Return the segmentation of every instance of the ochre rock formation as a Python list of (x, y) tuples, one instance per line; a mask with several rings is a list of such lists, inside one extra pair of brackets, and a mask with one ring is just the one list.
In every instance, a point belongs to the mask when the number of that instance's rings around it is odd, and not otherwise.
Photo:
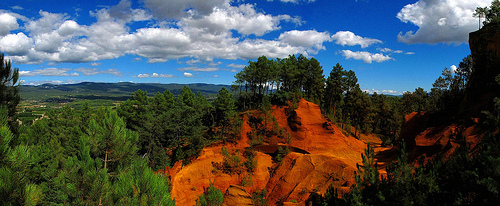
[[(327, 119), (322, 116), (318, 105), (301, 99), (298, 106), (295, 119), (296, 123), (300, 122), (300, 128), (295, 131), (290, 128), (288, 117), (285, 113), (285, 108), (274, 106), (271, 114), (275, 117), (279, 126), (292, 136), (291, 146), (302, 153), (292, 152), (284, 157), (281, 163), (273, 161), (271, 155), (256, 151), (257, 168), (251, 174), (252, 184), (245, 187), (239, 186), (238, 188), (243, 190), (250, 194), (258, 190), (267, 189), (267, 197), (268, 205), (274, 205), (278, 203), (296, 205), (292, 202), (298, 201), (299, 205), (304, 205), (304, 201), (312, 194), (323, 194), (331, 183), (338, 189), (340, 193), (349, 191), (349, 187), (354, 183), (354, 173), (357, 164), (362, 164), (361, 155), (366, 147), (366, 143), (353, 137), (346, 137), (335, 124), (329, 123)], [(243, 124), (240, 135), (241, 139), (235, 143), (228, 143), (209, 146), (203, 149), (200, 155), (189, 164), (181, 167), (178, 163), (171, 169), (165, 171), (171, 171), (172, 196), (178, 205), (195, 205), (197, 197), (213, 182), (215, 187), (226, 192), (232, 185), (240, 185), (243, 177), (249, 173), (237, 174), (226, 174), (220, 171), (214, 172), (213, 162), (222, 162), (224, 158), (221, 153), (221, 147), (226, 147), (230, 153), (234, 154), (238, 151), (242, 154), (245, 148), (249, 147), (247, 134), (251, 131), (247, 115), (243, 115)], [(273, 136), (268, 139), (279, 139)], [(269, 140), (263, 142), (275, 142)]]

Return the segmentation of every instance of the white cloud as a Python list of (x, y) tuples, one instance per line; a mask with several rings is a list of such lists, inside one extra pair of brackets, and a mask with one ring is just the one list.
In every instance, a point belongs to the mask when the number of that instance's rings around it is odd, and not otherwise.
[(10, 56), (20, 56), (27, 55), (32, 46), (33, 42), (31, 38), (27, 37), (24, 33), (20, 32), (16, 34), (9, 34), (5, 36), (0, 39), (0, 51), (5, 52)]
[(456, 65), (452, 65), (451, 64), (450, 69), (452, 73), (456, 73), (457, 67)]
[(186, 60), (186, 64), (187, 64), (191, 65), (196, 64), (201, 62), (201, 60), (197, 59), (192, 59), (187, 61)]
[(283, 15), (273, 16), (269, 14), (259, 13), (252, 4), (242, 4), (238, 6), (227, 6), (224, 8), (215, 8), (211, 14), (201, 18), (194, 16), (183, 18), (180, 24), (184, 26), (207, 29), (208, 33), (217, 34), (227, 33), (231, 30), (235, 30), (239, 33), (245, 35), (253, 34), (257, 36), (261, 36), (271, 31), (278, 30), (280, 21), (286, 21), (299, 22), (301, 21), (287, 15)]
[(29, 21), (25, 24), (26, 30), (30, 32), (30, 34), (35, 35), (42, 33), (49, 33), (53, 31), (53, 30), (57, 30), (64, 22), (67, 18), (64, 14), (51, 13), (44, 11), (40, 10), (39, 13), (42, 17), (36, 20), (31, 20)]
[[(285, 3), (291, 3), (298, 4), (300, 2), (309, 3), (317, 1), (315, 0), (278, 0)], [(266, 0), (269, 1), (274, 1), (272, 0)]]
[(222, 62), (218, 61), (220, 62), (211, 62), (207, 65), (212, 66), (216, 66), (222, 64)]
[(152, 73), (151, 75), (149, 74), (140, 74), (135, 77), (140, 78), (150, 78), (148, 77), (155, 78), (173, 78), (177, 77), (171, 74), (164, 74)]
[(193, 77), (194, 75), (192, 73), (184, 72), (183, 76), (184, 74), (184, 77)]
[(336, 41), (336, 44), (339, 44), (343, 46), (347, 45), (350, 46), (359, 45), (362, 47), (360, 48), (365, 48), (373, 44), (380, 43), (382, 43), (382, 41), (377, 39), (368, 38), (359, 36), (349, 31), (339, 31), (331, 36), (332, 39)]
[(248, 65), (238, 64), (232, 63), (227, 65), (228, 67), (241, 69), (247, 66)]
[[(131, 4), (129, 0), (122, 0), (118, 5), (89, 12), (91, 16), (96, 18), (96, 22), (80, 24), (67, 15), (40, 11), (40, 18), (29, 19), (17, 14), (8, 14), (24, 22), (23, 32), (0, 36), (0, 50), (19, 64), (72, 62), (71, 63), (93, 62), (108, 59), (118, 58), (127, 54), (140, 56), (132, 61), (140, 61), (142, 57), (146, 58), (150, 63), (163, 62), (174, 59), (189, 58), (195, 61), (213, 62), (214, 59), (255, 59), (265, 54), (269, 58), (283, 58), (291, 54), (301, 53), (305, 55), (317, 54), (321, 50), (325, 49), (323, 42), (331, 40), (327, 32), (318, 32), (313, 30), (303, 31), (296, 30), (282, 32), (279, 39), (269, 40), (263, 39), (259, 36), (281, 29), (281, 24), (288, 22), (300, 24), (301, 19), (284, 15), (270, 15), (258, 10), (254, 4), (241, 4), (237, 6), (232, 6), (229, 0), (174, 0), (167, 4), (163, 1), (150, 0), (144, 3), (150, 10), (152, 5), (158, 4), (157, 11), (152, 12), (158, 19), (160, 14), (168, 17), (168, 10), (174, 8), (187, 8), (181, 11), (185, 13), (174, 20), (164, 21), (153, 21), (146, 10), (130, 8)], [(132, 21), (152, 20), (145, 27), (132, 30), (129, 26)], [(163, 11), (160, 5), (173, 7)], [(215, 68), (204, 68), (208, 70)]]
[(83, 29), (79, 24), (72, 20), (67, 20), (58, 28), (57, 33), (61, 36), (67, 36), (72, 35), (83, 30)]
[(369, 63), (370, 65), (373, 61), (380, 62), (378, 63), (393, 59), (389, 56), (384, 55), (380, 53), (373, 54), (373, 53), (368, 52), (364, 51), (360, 51), (354, 52), (350, 50), (342, 50), (342, 55), (347, 59), (363, 60), (365, 63)]
[(156, 78), (172, 78), (177, 77), (171, 74), (163, 74), (153, 73), (151, 77)]
[(79, 76), (79, 74), (75, 72), (73, 73), (68, 73), (73, 69), (67, 68), (44, 68), (46, 69), (41, 69), (30, 71), (19, 71), (19, 75), (22, 76), (26, 77), (29, 76)]
[(315, 30), (300, 31), (296, 30), (291, 30), (293, 31), (288, 31), (281, 34), (278, 39), (282, 42), (290, 45), (295, 47), (299, 47), (310, 48), (316, 50), (323, 50), (326, 48), (322, 45), (326, 41), (331, 41), (332, 39), (328, 33), (329, 32), (318, 32)]
[(369, 93), (370, 94), (372, 94), (376, 92), (377, 94), (394, 95), (402, 95), (403, 93), (398, 91), (392, 90), (384, 90), (368, 89), (370, 90), (366, 89), (362, 91)]
[(411, 55), (415, 54), (415, 52), (407, 52), (404, 54)]
[(211, 14), (216, 7), (221, 7), (229, 4), (229, 0), (171, 0), (167, 1), (163, 0), (142, 0), (147, 8), (150, 9), (154, 17), (161, 20), (166, 18), (173, 19), (178, 19), (186, 15), (186, 10), (192, 10), (192, 12), (197, 13), (201, 15), (206, 15)]
[(377, 48), (378, 51), (385, 53), (395, 53), (399, 54), (404, 52), (401, 50), (393, 50), (389, 48)]
[(100, 70), (96, 68), (79, 68), (74, 70), (82, 73), (87, 76), (90, 76), (100, 74), (111, 74), (115, 76), (122, 76), (122, 74), (119, 70), (115, 69)]
[(186, 67), (184, 68), (180, 68), (177, 70), (184, 71), (188, 71), (205, 72), (212, 72), (220, 70), (219, 68), (206, 68), (190, 67)]
[(148, 74), (140, 74), (136, 76), (138, 77), (136, 78), (147, 78), (151, 76)]
[(393, 51), (392, 49), (386, 48), (377, 48), (377, 50), (378, 50), (385, 53), (389, 53)]
[(216, 75), (213, 75), (209, 77), (215, 78), (218, 78), (220, 76)]
[(15, 10), (23, 10), (23, 7), (19, 6), (15, 5), (17, 6), (12, 6), (11, 8)]
[(82, 82), (78, 80), (63, 80), (65, 81), (59, 80), (43, 80), (41, 81), (30, 81), (25, 83), (25, 85), (34, 85), (51, 84), (57, 84), (55, 85), (64, 84), (74, 84)]
[(400, 32), (398, 35), (398, 41), (409, 44), (420, 43), (427, 43), (431, 44), (436, 43), (462, 43), (468, 41), (468, 34), (478, 28), (478, 19), (472, 16), (477, 7), (481, 7), (488, 6), (492, 0), (477, 0), (473, 1), (467, 0), (442, 0), (438, 1), (434, 0), (420, 0), (413, 4), (408, 4), (397, 14), (397, 18), (406, 23), (410, 22), (419, 27), (417, 31), (407, 31), (406, 33)]
[(17, 18), (12, 15), (8, 13), (2, 13), (4, 14), (0, 14), (0, 36), (4, 36), (10, 33), (10, 31), (15, 30), (19, 28), (19, 24), (17, 22)]
[(93, 67), (97, 66), (101, 66), (103, 64), (100, 62), (94, 62), (90, 64), (92, 65), (90, 66), (95, 66)]

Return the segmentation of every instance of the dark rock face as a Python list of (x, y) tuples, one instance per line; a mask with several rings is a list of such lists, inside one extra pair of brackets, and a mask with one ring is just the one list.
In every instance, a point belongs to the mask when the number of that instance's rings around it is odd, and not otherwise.
[(288, 123), (289, 126), (291, 130), (295, 132), (299, 130), (300, 129), (302, 124), (301, 121), (301, 117), (298, 116), (296, 111), (293, 111), (287, 119)]
[(401, 133), (401, 138), (404, 140), (407, 151), (410, 151), (414, 149), (416, 145), (415, 138), (417, 135), (424, 131), (427, 127), (427, 123), (429, 119), (429, 113), (423, 112), (413, 112), (405, 116), (405, 120), (402, 126)]
[(495, 77), (500, 74), (500, 24), (490, 24), (477, 31), (473, 32), (469, 34), (469, 44), (473, 61), (473, 68), (469, 82), (469, 87), (464, 100), (461, 106), (461, 112), (465, 112), (473, 116), (480, 114), (483, 111), (492, 108), (493, 104), (493, 98), (500, 95), (500, 87), (495, 80)]

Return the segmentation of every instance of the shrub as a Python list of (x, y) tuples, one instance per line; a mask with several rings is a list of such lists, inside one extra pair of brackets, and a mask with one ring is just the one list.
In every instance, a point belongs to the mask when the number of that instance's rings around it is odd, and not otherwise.
[(250, 173), (247, 173), (246, 176), (245, 174), (241, 180), (240, 185), (244, 187), (251, 186), (253, 184), (252, 177)]
[(256, 152), (248, 150), (244, 152), (247, 159), (244, 163), (245, 167), (246, 167), (248, 172), (253, 172), (257, 166), (257, 161), (254, 159), (255, 153)]
[(278, 147), (277, 156), (276, 155), (276, 160), (278, 163), (282, 163), (281, 162), (285, 156), (289, 153), (289, 148), (287, 145), (284, 150), (282, 146)]
[(234, 173), (241, 174), (242, 172), (240, 166), (242, 165), (241, 163), (241, 159), (239, 155), (240, 154), (233, 155), (229, 154), (228, 150), (224, 147), (222, 147), (221, 152), (224, 157), (222, 164), (220, 163), (212, 163), (213, 167), (216, 168), (212, 171), (214, 172), (218, 172), (216, 171), (221, 170), (225, 173), (229, 174)]
[(267, 200), (266, 198), (267, 190), (265, 189), (261, 189), (263, 190), (258, 190), (253, 193), (252, 196), (252, 200), (255, 206), (265, 206), (267, 204)]
[(218, 206), (222, 205), (223, 201), (223, 193), (218, 189), (214, 187), (213, 182), (211, 182), (209, 188), (206, 188), (206, 189), (203, 194), (200, 195), (196, 201), (196, 206)]

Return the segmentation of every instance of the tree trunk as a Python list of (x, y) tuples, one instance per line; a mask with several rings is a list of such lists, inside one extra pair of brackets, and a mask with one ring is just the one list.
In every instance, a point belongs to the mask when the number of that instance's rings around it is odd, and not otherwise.
[[(337, 122), (335, 121), (336, 115), (335, 117), (336, 111), (336, 103), (338, 102), (335, 102), (333, 108), (333, 121)], [(331, 101), (330, 103), (330, 109), (331, 107)]]
[[(105, 169), (107, 169), (107, 163), (108, 151), (105, 152), (104, 168)], [(99, 199), (99, 205), (102, 205), (102, 195)]]

